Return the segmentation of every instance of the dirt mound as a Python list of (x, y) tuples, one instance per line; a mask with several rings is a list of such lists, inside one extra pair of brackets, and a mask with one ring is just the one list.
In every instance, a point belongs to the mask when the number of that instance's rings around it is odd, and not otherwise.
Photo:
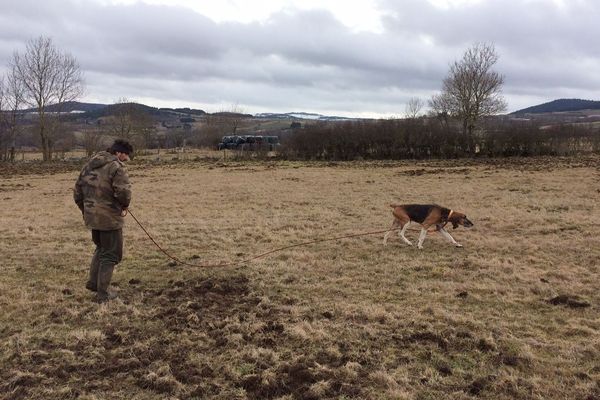
[(237, 276), (229, 279), (222, 279), (210, 278), (202, 280), (179, 281), (169, 282), (168, 288), (145, 291), (145, 302), (155, 310), (153, 317), (166, 322), (166, 328), (174, 332), (181, 332), (187, 330), (203, 330), (220, 342), (224, 339), (220, 331), (224, 326), (222, 322), (223, 318), (238, 316), (242, 314), (251, 312), (260, 300), (257, 296), (251, 294), (248, 285), (248, 279), (244, 276)]
[(434, 175), (447, 174), (455, 174), (466, 175), (470, 174), (471, 170), (467, 168), (431, 168), (427, 169), (423, 168), (416, 169), (412, 169), (398, 172), (397, 174), (399, 175), (414, 176), (418, 176), (430, 174)]
[(564, 305), (571, 308), (586, 308), (592, 306), (589, 302), (575, 295), (562, 294), (547, 300), (547, 302), (553, 305)]
[[(197, 335), (206, 336), (212, 344), (207, 358), (218, 357), (218, 353), (225, 353), (239, 350), (240, 346), (258, 349), (277, 349), (289, 346), (290, 342), (286, 329), (289, 319), (288, 312), (276, 306), (261, 305), (261, 296), (252, 290), (248, 278), (241, 275), (225, 279), (213, 278), (171, 282), (169, 287), (145, 293), (146, 302), (157, 304), (153, 317), (164, 322), (165, 328), (178, 335)], [(359, 381), (338, 380), (334, 370), (323, 369), (323, 366), (340, 367), (342, 360), (321, 353), (310, 356), (302, 356), (282, 361), (249, 358), (252, 368), (251, 373), (229, 376), (236, 386), (244, 389), (249, 398), (272, 399), (291, 394), (295, 399), (313, 399), (343, 395), (354, 396), (360, 393)], [(168, 360), (173, 381), (144, 378), (138, 381), (141, 386), (159, 392), (183, 395), (173, 380), (181, 384), (194, 386), (193, 393), (207, 396), (214, 395), (221, 389), (202, 384), (209, 377), (217, 381), (222, 367), (207, 362), (200, 365), (190, 362), (187, 349), (175, 349), (171, 352), (162, 353), (162, 357)], [(328, 382), (323, 387), (315, 388), (318, 382)], [(142, 364), (151, 365), (153, 360), (147, 358)]]

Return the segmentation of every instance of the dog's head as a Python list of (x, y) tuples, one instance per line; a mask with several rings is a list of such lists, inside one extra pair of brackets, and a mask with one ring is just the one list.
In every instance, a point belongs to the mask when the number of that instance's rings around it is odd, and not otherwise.
[(474, 226), (474, 224), (469, 220), (465, 214), (457, 212), (453, 212), (450, 218), (449, 217), (449, 222), (451, 222), (454, 229), (456, 229), (459, 225), (463, 226), (467, 228)]

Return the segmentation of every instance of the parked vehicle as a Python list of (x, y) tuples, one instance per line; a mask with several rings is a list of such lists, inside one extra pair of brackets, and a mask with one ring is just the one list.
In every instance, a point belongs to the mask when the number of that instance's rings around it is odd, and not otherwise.
[(217, 145), (218, 150), (228, 149), (249, 150), (255, 151), (258, 150), (267, 150), (271, 151), (275, 149), (276, 146), (280, 145), (278, 136), (247, 135), (242, 136), (223, 136), (220, 143)]
[(244, 143), (245, 143), (245, 139), (243, 137), (239, 136), (223, 136), (220, 143), (218, 145), (218, 150), (229, 149), (235, 149), (240, 145)]

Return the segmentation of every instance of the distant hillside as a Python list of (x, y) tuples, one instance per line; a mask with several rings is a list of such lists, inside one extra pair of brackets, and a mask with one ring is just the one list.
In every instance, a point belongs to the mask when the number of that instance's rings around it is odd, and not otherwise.
[(159, 111), (164, 111), (177, 113), (181, 114), (196, 115), (204, 115), (207, 113), (203, 110), (199, 109), (191, 109), (187, 107), (183, 108), (160, 108)]
[(335, 116), (325, 116), (320, 114), (301, 112), (291, 112), (289, 113), (260, 113), (255, 115), (256, 118), (267, 119), (284, 119), (282, 120), (295, 119), (314, 120), (323, 121), (334, 121), (349, 120), (353, 120), (354, 118), (341, 117)]
[[(295, 120), (334, 121), (355, 120), (358, 118), (353, 118), (334, 116), (330, 116), (313, 113), (300, 112), (278, 113), (261, 113), (253, 115), (249, 114), (225, 112), (206, 113), (204, 110), (199, 109), (183, 108), (153, 107), (138, 103), (131, 102), (127, 103), (103, 104), (75, 102), (67, 102), (60, 104), (49, 105), (46, 110), (49, 112), (76, 113), (81, 117), (93, 119), (131, 112), (151, 115), (156, 117), (181, 116), (200, 116), (209, 115), (225, 117), (252, 118), (256, 118), (266, 120)], [(36, 108), (22, 110), (27, 113), (36, 113)]]
[(530, 107), (516, 111), (510, 114), (533, 114), (542, 113), (563, 112), (596, 109), (600, 109), (600, 101), (585, 100), (579, 99), (559, 99), (550, 102)]
[(174, 115), (178, 116), (182, 115), (202, 115), (207, 114), (202, 110), (186, 108), (158, 108), (136, 103), (117, 103), (115, 104), (107, 105), (101, 108), (87, 112), (85, 116), (89, 118), (96, 118), (125, 113), (131, 113), (146, 114), (156, 116)]
[(230, 118), (252, 118), (252, 115), (248, 114), (232, 112), (222, 111), (210, 114), (211, 115), (219, 117)]
[[(87, 103), (72, 101), (51, 105), (46, 108), (46, 112), (77, 113), (85, 113), (84, 117), (91, 118), (97, 118), (122, 113), (125, 108), (129, 112), (136, 112), (154, 115), (166, 114), (185, 115), (206, 115), (205, 110), (186, 108), (158, 108), (136, 103), (123, 103), (109, 104)], [(38, 110), (34, 108), (22, 110), (27, 113), (34, 113)]]
[[(108, 106), (104, 104), (88, 103), (77, 102), (75, 101), (66, 102), (57, 104), (50, 105), (46, 109), (46, 111), (51, 112), (59, 112), (63, 113), (78, 112), (95, 112), (101, 110)], [(26, 112), (35, 112), (38, 110), (32, 107), (31, 109), (23, 110)]]

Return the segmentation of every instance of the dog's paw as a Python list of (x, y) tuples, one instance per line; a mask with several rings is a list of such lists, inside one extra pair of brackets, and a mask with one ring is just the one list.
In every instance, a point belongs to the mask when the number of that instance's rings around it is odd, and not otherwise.
[(457, 243), (456, 242), (455, 247), (460, 248), (462, 248), (464, 246), (459, 243)]
[(419, 249), (423, 249), (423, 246), (422, 245), (418, 245), (417, 248)]

